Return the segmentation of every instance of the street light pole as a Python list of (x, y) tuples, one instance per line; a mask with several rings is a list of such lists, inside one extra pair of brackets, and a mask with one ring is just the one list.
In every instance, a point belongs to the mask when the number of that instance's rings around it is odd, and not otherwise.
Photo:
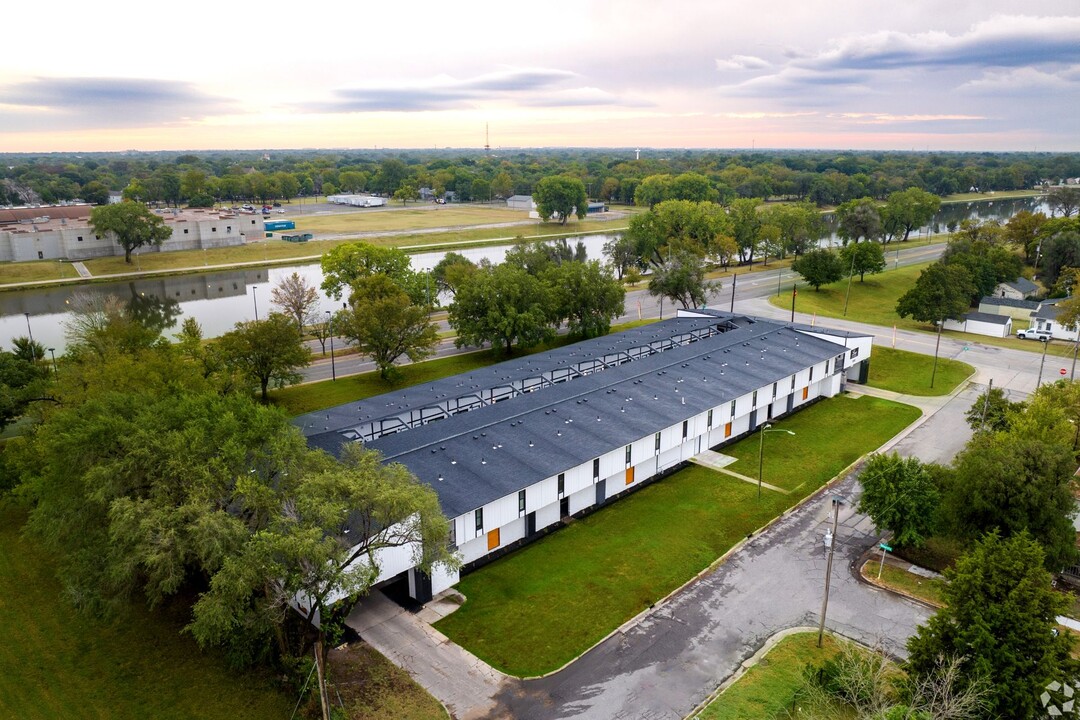
[(1048, 339), (1043, 341), (1043, 350), (1038, 378), (1036, 388), (1037, 391), (1041, 385), (1041, 381), (1044, 367), (1047, 348), (1051, 340)]
[(849, 273), (849, 281), (847, 285), (843, 315), (845, 318), (847, 313), (851, 287), (853, 278), (854, 266), (857, 252), (856, 247), (852, 247), (852, 258)]
[(48, 348), (52, 358), (52, 362), (54, 371), (54, 376), (58, 374), (55, 355), (55, 348)]
[(831, 573), (835, 548), (837, 541), (836, 535), (838, 524), (838, 515), (841, 503), (839, 497), (834, 497), (832, 500), (834, 511), (831, 540), (828, 550), (824, 597), (820, 617), (819, 631), (817, 645), (820, 649), (822, 642), (830, 590)]
[(794, 436), (795, 432), (784, 429), (772, 429), (771, 423), (765, 423), (761, 428), (759, 432), (759, 458), (758, 481), (758, 489), (757, 496), (760, 501), (762, 487), (763, 465), (763, 446), (764, 435), (769, 432), (784, 432), (790, 435)]
[(332, 323), (333, 316), (331, 311), (327, 310), (326, 314), (328, 318), (328, 329), (330, 336), (331, 357), (332, 369), (332, 380), (336, 382), (336, 370), (334, 348), (334, 339)]
[(252, 293), (254, 309), (254, 313), (255, 321), (258, 322), (257, 296), (256, 291), (258, 285), (252, 285), (251, 290), (252, 288)]

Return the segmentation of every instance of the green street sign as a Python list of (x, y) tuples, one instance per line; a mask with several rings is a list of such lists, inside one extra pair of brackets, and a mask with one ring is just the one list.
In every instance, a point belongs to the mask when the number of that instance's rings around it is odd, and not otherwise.
[(888, 552), (892, 552), (892, 548), (884, 543), (880, 543), (879, 546), (882, 550), (884, 550)]

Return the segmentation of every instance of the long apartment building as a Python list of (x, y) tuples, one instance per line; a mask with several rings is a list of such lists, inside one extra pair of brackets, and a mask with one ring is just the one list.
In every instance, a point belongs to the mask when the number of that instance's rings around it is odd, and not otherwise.
[[(705, 310), (681, 312), (679, 317), (315, 413), (297, 418), (310, 444), (337, 453), (343, 443), (359, 442), (382, 453), (386, 462), (402, 463), (437, 492), (443, 512), (451, 519), (451, 539), (463, 558), (464, 572), (544, 533), (568, 516), (587, 512), (670, 472), (704, 450), (728, 443), (817, 399), (837, 395), (848, 379), (864, 378), (873, 337)], [(431, 578), (412, 567), (412, 549), (399, 549), (380, 556), (381, 580), (408, 579), (410, 596), (422, 602), (458, 582), (458, 574), (437, 570)]]

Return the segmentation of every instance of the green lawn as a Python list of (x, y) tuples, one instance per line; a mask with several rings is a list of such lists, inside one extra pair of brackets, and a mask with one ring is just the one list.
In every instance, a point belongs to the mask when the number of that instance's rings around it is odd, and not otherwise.
[(933, 389), (929, 386), (934, 362), (932, 356), (879, 346), (875, 346), (871, 353), (869, 376), (867, 385), (899, 393), (919, 396), (946, 395), (975, 372), (975, 368), (963, 362), (939, 357)]
[[(698, 714), (694, 716), (694, 720), (761, 720), (796, 717), (791, 711), (798, 691), (803, 685), (803, 671), (808, 663), (819, 667), (838, 654), (839, 648), (836, 640), (830, 635), (825, 635), (821, 648), (817, 648), (817, 633), (810, 632), (790, 635), (781, 640), (757, 663)], [(854, 712), (845, 707), (837, 707), (836, 719), (853, 718)]]
[[(755, 485), (697, 466), (690, 466), (462, 578), (457, 587), (468, 599), (460, 609), (437, 623), (436, 628), (496, 668), (516, 676), (533, 676), (553, 671), (589, 648), (614, 629), (691, 579), (743, 538), (801, 500), (862, 454), (872, 451), (919, 416), (917, 408), (867, 397), (840, 397), (822, 401), (780, 424), (800, 434), (770, 442), (767, 482), (797, 489), (789, 494), (766, 491), (759, 502)], [(756, 468), (757, 436), (739, 442), (728, 451), (740, 457), (753, 454)]]
[(70, 262), (53, 260), (40, 260), (27, 262), (7, 262), (0, 264), (0, 284), (20, 283), (66, 279), (79, 277), (78, 273)]
[(359, 233), (476, 225), (480, 224), (529, 221), (529, 213), (523, 210), (511, 210), (503, 206), (456, 205), (446, 206), (427, 204), (401, 207), (399, 203), (393, 203), (395, 210), (362, 210), (314, 215), (295, 214), (288, 218), (295, 221), (297, 232), (340, 233)]
[(0, 501), (0, 623), (5, 637), (0, 644), (0, 718), (100, 718), (141, 720), (145, 718), (217, 718), (235, 720), (289, 717), (294, 700), (281, 691), (267, 676), (231, 671), (217, 654), (201, 653), (193, 639), (181, 633), (183, 622), (177, 614), (162, 610), (151, 614), (143, 603), (134, 602), (114, 623), (106, 624), (76, 614), (61, 598), (51, 558), (34, 543), (20, 537), (25, 512), (6, 500)]
[[(867, 396), (844, 395), (818, 402), (775, 423), (774, 428), (795, 431), (795, 437), (781, 433), (769, 433), (764, 439), (763, 481), (794, 492), (802, 496), (815, 489), (866, 453), (878, 447), (905, 427), (919, 418), (921, 413), (917, 408)], [(757, 433), (719, 451), (739, 459), (728, 468), (752, 478), (757, 478), (760, 441)]]
[(943, 593), (946, 581), (939, 578), (926, 578), (903, 569), (887, 564), (883, 567), (879, 579), (880, 553), (863, 565), (863, 571), (864, 575), (885, 586), (902, 591), (912, 596), (938, 606), (944, 606)]

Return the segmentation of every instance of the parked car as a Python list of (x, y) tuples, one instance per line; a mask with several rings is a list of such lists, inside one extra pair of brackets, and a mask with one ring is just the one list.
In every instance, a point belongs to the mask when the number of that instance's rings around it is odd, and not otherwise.
[(1019, 329), (1016, 334), (1019, 339), (1031, 339), (1046, 342), (1052, 339), (1051, 331), (1036, 329)]

